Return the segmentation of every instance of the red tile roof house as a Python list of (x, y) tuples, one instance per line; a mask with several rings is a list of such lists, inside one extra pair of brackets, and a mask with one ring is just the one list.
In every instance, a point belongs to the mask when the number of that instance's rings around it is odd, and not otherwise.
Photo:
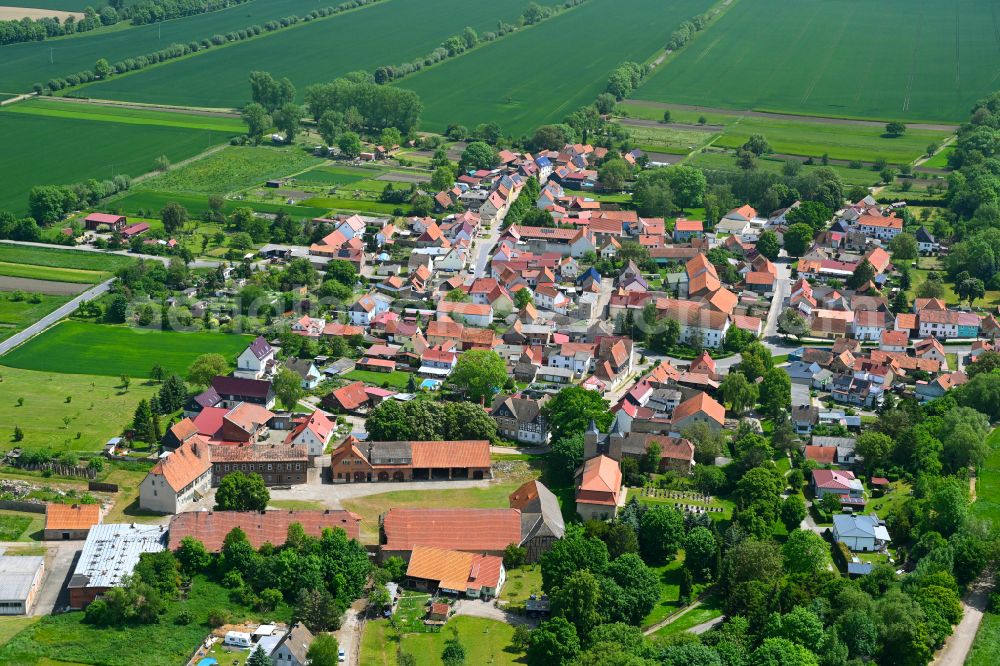
[[(485, 555), (431, 547), (417, 546), (413, 548), (406, 573), (408, 585), (419, 590), (467, 597), (468, 598), (489, 600), (498, 596), (506, 580), (506, 574), (502, 558), (494, 555)], [(432, 616), (441, 614), (432, 607)]]
[(108, 214), (102, 213), (92, 213), (84, 219), (85, 229), (90, 230), (97, 230), (101, 225), (106, 226), (113, 231), (120, 231), (126, 226), (126, 217), (121, 215)]
[(511, 508), (502, 509), (430, 508), (419, 509), (393, 508), (381, 516), (379, 561), (395, 555), (409, 561), (413, 548), (421, 546), (481, 554), (502, 556), (507, 546), (513, 543), (520, 544), (522, 539), (521, 511)]
[(123, 228), (120, 233), (123, 239), (128, 240), (149, 231), (150, 227), (149, 223), (141, 222)]
[(488, 440), (361, 442), (349, 436), (331, 455), (331, 476), (334, 483), (469, 479), (478, 480), (492, 478), (489, 444)]
[(840, 496), (842, 505), (864, 506), (864, 490), (861, 481), (855, 478), (854, 474), (849, 471), (816, 469), (812, 473), (811, 483), (817, 500), (829, 494), (834, 494)]
[(326, 410), (342, 413), (364, 413), (371, 405), (371, 401), (365, 390), (365, 386), (363, 382), (358, 381), (333, 391), (322, 399), (321, 403)]
[(177, 550), (185, 537), (193, 537), (202, 542), (208, 552), (216, 553), (221, 551), (225, 537), (234, 529), (238, 527), (245, 533), (250, 544), (255, 548), (260, 548), (265, 542), (280, 547), (286, 540), (289, 526), (294, 523), (301, 525), (307, 535), (320, 538), (326, 529), (342, 529), (349, 539), (359, 539), (361, 517), (349, 511), (328, 509), (324, 510), (273, 510), (261, 512), (219, 511), (196, 511), (177, 514), (171, 518), (168, 540), (168, 549)]
[(171, 514), (190, 508), (211, 490), (212, 468), (209, 445), (202, 437), (195, 435), (189, 438), (172, 453), (158, 462), (140, 484), (139, 502), (140, 508), (149, 511)]
[(285, 444), (292, 446), (306, 446), (310, 459), (323, 454), (335, 430), (335, 423), (322, 411), (317, 409), (310, 415), (295, 419), (297, 424), (285, 439)]
[(577, 478), (576, 506), (577, 512), (584, 520), (613, 518), (624, 501), (624, 493), (621, 492), (622, 476), (618, 462), (611, 458), (603, 455), (599, 455), (586, 461)]

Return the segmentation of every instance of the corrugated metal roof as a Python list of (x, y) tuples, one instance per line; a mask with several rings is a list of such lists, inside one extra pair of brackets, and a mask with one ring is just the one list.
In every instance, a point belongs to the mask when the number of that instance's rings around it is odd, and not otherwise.
[(96, 524), (91, 528), (70, 582), (69, 587), (73, 588), (86, 587), (114, 587), (121, 583), (122, 578), (132, 573), (139, 560), (141, 554), (147, 552), (160, 552), (166, 548), (166, 527), (159, 525), (121, 524)]

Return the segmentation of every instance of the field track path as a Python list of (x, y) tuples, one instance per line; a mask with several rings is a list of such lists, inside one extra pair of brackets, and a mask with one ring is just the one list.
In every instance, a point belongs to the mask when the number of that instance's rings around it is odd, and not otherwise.
[[(229, 109), (220, 109), (139, 103), (125, 102), (92, 98), (60, 97), (46, 97), (47, 100), (59, 101), (69, 103), (80, 103), (129, 109), (157, 111), (195, 115), (212, 116), (232, 118), (241, 118), (240, 112)], [(26, 98), (34, 95), (26, 95), (21, 98)]]
[[(882, 127), (886, 123), (878, 121), (790, 114), (759, 111), (708, 107), (667, 103), (648, 100), (632, 99), (628, 101), (654, 108), (681, 110), (706, 113), (713, 113), (725, 115), (743, 115), (749, 117), (768, 118), (773, 119), (827, 124), (875, 127)], [(909, 129), (920, 130), (954, 132), (960, 125), (940, 123), (933, 124), (927, 123), (906, 123)]]
[(959, 624), (955, 626), (954, 631), (946, 640), (944, 645), (932, 661), (932, 666), (963, 666), (970, 651), (981, 623), (984, 612), (989, 604), (989, 593), (992, 586), (992, 576), (987, 575), (971, 583), (970, 590), (962, 599), (963, 616)]

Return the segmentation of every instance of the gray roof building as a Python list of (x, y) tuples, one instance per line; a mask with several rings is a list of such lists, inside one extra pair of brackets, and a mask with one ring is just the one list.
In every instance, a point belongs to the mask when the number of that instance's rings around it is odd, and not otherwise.
[(302, 623), (295, 623), (271, 654), (272, 661), (283, 666), (305, 666), (308, 662), (307, 653), (314, 639), (313, 635)]
[(38, 556), (0, 556), (0, 616), (7, 615), (25, 615), (30, 612), (33, 602), (41, 583), (44, 573), (44, 557)]

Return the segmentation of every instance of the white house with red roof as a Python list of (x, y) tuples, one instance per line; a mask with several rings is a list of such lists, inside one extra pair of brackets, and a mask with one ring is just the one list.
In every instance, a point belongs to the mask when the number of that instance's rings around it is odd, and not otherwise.
[(811, 481), (816, 497), (821, 498), (829, 494), (856, 499), (863, 499), (864, 491), (861, 481), (856, 478), (852, 472), (843, 470), (835, 470), (817, 469), (812, 472)]
[(292, 446), (299, 446), (306, 447), (310, 458), (324, 454), (326, 447), (329, 443), (335, 430), (335, 423), (328, 418), (325, 413), (317, 409), (312, 414), (295, 419), (296, 426), (288, 435), (285, 440), (285, 444)]

